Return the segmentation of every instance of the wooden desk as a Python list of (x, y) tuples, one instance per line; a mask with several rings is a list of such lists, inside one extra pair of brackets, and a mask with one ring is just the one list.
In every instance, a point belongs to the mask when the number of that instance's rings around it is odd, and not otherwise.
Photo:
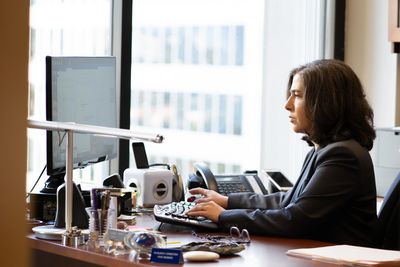
[[(251, 236), (251, 244), (247, 246), (245, 250), (234, 256), (220, 258), (218, 262), (200, 263), (195, 263), (185, 262), (183, 266), (198, 266), (202, 265), (211, 266), (247, 266), (251, 267), (262, 266), (294, 266), (298, 267), (319, 266), (338, 266), (336, 265), (288, 256), (285, 254), (288, 249), (322, 246), (331, 244), (316, 241), (295, 239), (279, 238), (256, 236)], [(59, 267), (70, 266), (88, 266), (92, 267), (97, 266), (107, 266), (111, 267), (130, 266), (177, 266), (166, 264), (155, 264), (143, 261), (136, 263), (130, 262), (126, 256), (115, 256), (109, 255), (101, 251), (89, 251), (83, 247), (81, 248), (63, 247), (59, 241), (49, 241), (37, 239), (33, 234), (27, 236), (29, 245), (32, 250), (32, 266), (55, 266)], [(184, 242), (195, 241), (195, 238), (189, 232), (167, 232), (168, 240), (173, 241), (178, 240)], [(156, 226), (152, 216), (145, 216), (137, 219), (138, 225), (146, 227), (151, 225)]]

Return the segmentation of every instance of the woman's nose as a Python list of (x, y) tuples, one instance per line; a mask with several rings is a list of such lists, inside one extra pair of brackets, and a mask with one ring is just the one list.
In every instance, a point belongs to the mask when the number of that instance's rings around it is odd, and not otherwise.
[(292, 110), (293, 104), (292, 102), (294, 101), (292, 101), (293, 99), (291, 95), (287, 100), (284, 107), (286, 110)]

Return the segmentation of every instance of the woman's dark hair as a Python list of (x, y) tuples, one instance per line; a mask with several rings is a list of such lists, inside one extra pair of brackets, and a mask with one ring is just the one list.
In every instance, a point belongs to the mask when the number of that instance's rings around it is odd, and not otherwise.
[(304, 138), (310, 145), (311, 140), (321, 146), (325, 146), (330, 143), (350, 139), (354, 139), (359, 142), (362, 146), (371, 151), (375, 137), (375, 132), (373, 124), (373, 111), (367, 101), (363, 87), (359, 79), (350, 67), (341, 61), (324, 59), (325, 60), (317, 60), (297, 68), (291, 71), (288, 84), (288, 94), (290, 94), (290, 90), (295, 74), (301, 75), (304, 85), (305, 113), (312, 124), (311, 129)]

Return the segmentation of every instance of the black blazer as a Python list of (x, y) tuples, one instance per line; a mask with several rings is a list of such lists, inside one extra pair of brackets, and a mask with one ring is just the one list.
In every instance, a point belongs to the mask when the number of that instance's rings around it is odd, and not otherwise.
[(240, 228), (246, 228), (250, 233), (279, 236), (305, 238), (344, 244), (372, 246), (372, 234), (377, 220), (376, 203), (376, 191), (373, 165), (368, 151), (357, 142), (353, 140), (347, 140), (330, 144), (317, 150), (312, 149), (307, 155), (297, 182), (291, 190), (285, 193), (280, 192), (269, 195), (262, 195), (251, 193), (238, 193), (230, 194), (228, 198), (228, 209), (220, 214), (218, 223), (221, 227), (228, 228), (234, 225)]

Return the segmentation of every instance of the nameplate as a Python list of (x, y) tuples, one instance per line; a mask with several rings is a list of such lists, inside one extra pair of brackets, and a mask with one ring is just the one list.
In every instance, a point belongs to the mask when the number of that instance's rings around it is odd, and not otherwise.
[(108, 231), (108, 239), (114, 241), (119, 241), (123, 242), (125, 237), (129, 232), (128, 232), (124, 230), (109, 228)]
[(160, 263), (178, 264), (182, 264), (183, 260), (182, 251), (178, 249), (157, 248), (152, 248), (151, 253), (151, 262)]

